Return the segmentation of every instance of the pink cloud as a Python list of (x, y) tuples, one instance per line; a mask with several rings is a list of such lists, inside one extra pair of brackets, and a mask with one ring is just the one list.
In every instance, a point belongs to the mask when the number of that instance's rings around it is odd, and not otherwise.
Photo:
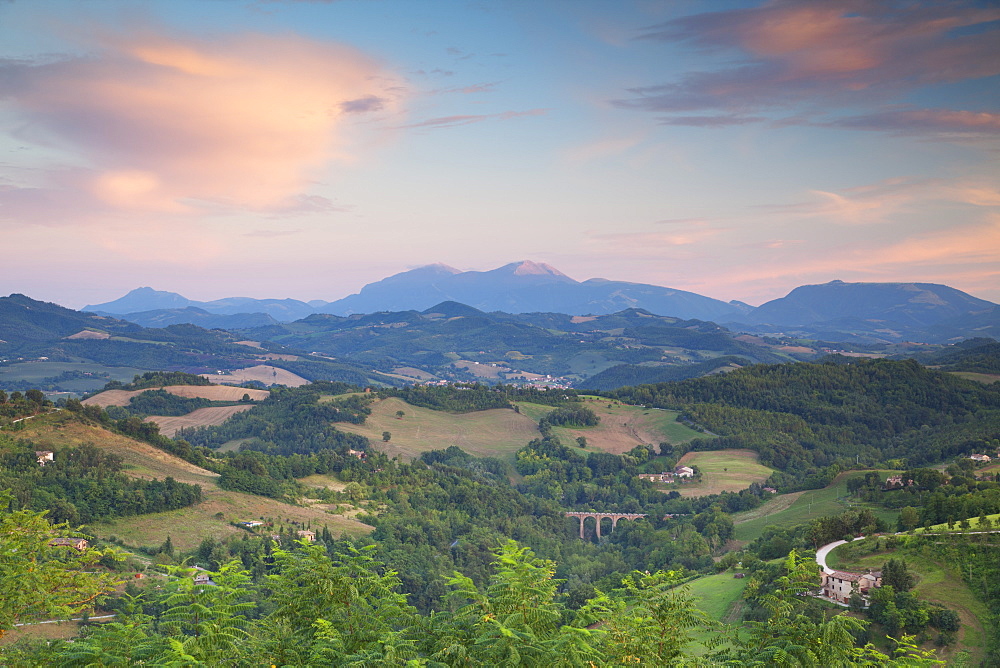
[(795, 217), (820, 218), (832, 223), (851, 225), (860, 225), (895, 221), (893, 217), (901, 212), (916, 212), (926, 207), (929, 203), (938, 202), (976, 207), (989, 207), (1000, 206), (1000, 193), (995, 184), (980, 180), (971, 179), (959, 180), (891, 178), (877, 183), (835, 191), (810, 190), (811, 200), (790, 204), (764, 205), (759, 208), (776, 213)]
[(941, 109), (905, 109), (884, 111), (865, 115), (853, 116), (837, 120), (832, 125), (854, 129), (892, 132), (899, 134), (925, 134), (929, 133), (964, 136), (968, 137), (1000, 134), (1000, 114), (996, 113)]
[[(743, 56), (711, 71), (691, 71), (672, 82), (630, 89), (632, 97), (616, 101), (617, 106), (667, 113), (665, 123), (702, 126), (725, 125), (759, 120), (746, 112), (796, 109), (803, 114), (799, 121), (859, 104), (879, 103), (920, 86), (984, 78), (1000, 74), (1000, 41), (995, 23), (1000, 17), (1000, 8), (952, 3), (845, 0), (773, 0), (758, 7), (694, 14), (648, 28), (639, 39), (684, 44), (706, 51), (729, 55), (733, 51)], [(967, 123), (971, 118), (939, 115), (937, 119), (911, 114), (909, 127), (917, 131), (923, 123)], [(867, 122), (871, 130), (887, 119), (870, 117)], [(694, 111), (710, 112), (719, 116), (675, 114)]]
[(125, 35), (98, 35), (92, 56), (45, 63), (7, 63), (0, 66), (0, 74), (8, 83), (4, 103), (31, 128), (31, 139), (73, 152), (90, 166), (89, 172), (81, 170), (75, 193), (84, 200), (115, 210), (182, 214), (208, 207), (259, 209), (279, 206), (307, 190), (311, 176), (333, 160), (350, 158), (354, 115), (369, 112), (392, 113), (399, 97), (391, 78), (379, 64), (352, 48), (290, 35), (245, 34), (210, 40), (168, 36), (147, 28)]

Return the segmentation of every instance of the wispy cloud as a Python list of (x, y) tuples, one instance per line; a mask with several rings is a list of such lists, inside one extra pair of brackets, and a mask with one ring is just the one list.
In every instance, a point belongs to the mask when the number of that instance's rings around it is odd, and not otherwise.
[(535, 109), (524, 111), (508, 111), (492, 114), (470, 115), (458, 115), (433, 118), (397, 127), (401, 129), (407, 129), (430, 128), (435, 129), (455, 127), (494, 120), (508, 120), (522, 117), (539, 116), (547, 113), (548, 109)]
[[(727, 126), (797, 113), (799, 122), (858, 107), (884, 104), (906, 92), (923, 86), (979, 79), (1000, 74), (1000, 7), (960, 3), (844, 0), (773, 0), (758, 7), (696, 14), (679, 18), (647, 28), (637, 39), (681, 44), (698, 49), (707, 55), (733, 56), (713, 69), (688, 72), (672, 81), (629, 89), (632, 96), (614, 101), (617, 106), (666, 114), (661, 122), (678, 125)], [(875, 130), (938, 131), (942, 125), (973, 126), (978, 132), (992, 127), (992, 121), (961, 112), (918, 110), (903, 112), (888, 110), (844, 119), (841, 126)]]
[(835, 191), (811, 190), (809, 200), (785, 204), (761, 205), (757, 208), (775, 213), (802, 218), (821, 218), (830, 223), (857, 225), (890, 222), (897, 222), (895, 216), (901, 213), (917, 211), (934, 202), (977, 207), (991, 207), (1000, 206), (1000, 190), (994, 184), (981, 180), (968, 179), (960, 180), (900, 178), (896, 177), (871, 184)]
[(996, 113), (940, 109), (901, 109), (882, 111), (864, 115), (850, 116), (833, 121), (830, 125), (853, 129), (888, 132), (903, 135), (933, 135), (951, 137), (965, 137), (970, 138), (1000, 134), (1000, 114)]

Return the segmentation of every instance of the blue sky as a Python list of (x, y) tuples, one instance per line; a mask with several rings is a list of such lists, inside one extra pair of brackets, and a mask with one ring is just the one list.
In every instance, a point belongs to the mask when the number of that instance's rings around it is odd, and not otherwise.
[(77, 307), (109, 300), (143, 284), (205, 300), (231, 295), (335, 300), (387, 275), (433, 262), (480, 271), (523, 259), (549, 263), (576, 279), (600, 277), (658, 284), (756, 304), (783, 295), (797, 285), (834, 280), (939, 282), (1000, 302), (1000, 190), (997, 160), (1000, 129), (1000, 10), (995, 3), (812, 1), (781, 2), (517, 1), (342, 0), (333, 2), (0, 1), (0, 232), (6, 252), (2, 289)]

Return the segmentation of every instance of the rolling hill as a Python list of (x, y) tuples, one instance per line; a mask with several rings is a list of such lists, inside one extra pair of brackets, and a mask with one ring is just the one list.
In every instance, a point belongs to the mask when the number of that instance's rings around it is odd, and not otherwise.
[(277, 374), (286, 374), (290, 383), (301, 376), (309, 380), (343, 380), (356, 383), (399, 384), (398, 380), (373, 372), (370, 367), (360, 367), (349, 362), (264, 350), (260, 344), (222, 330), (208, 330), (191, 324), (176, 324), (161, 328), (144, 327), (121, 319), (81, 312), (16, 294), (0, 298), (0, 389), (27, 389), (24, 384), (50, 391), (88, 392), (100, 389), (110, 380), (128, 380), (137, 373), (146, 370), (166, 370), (219, 375), (219, 371), (231, 372), (267, 364), (280, 370), (257, 379), (266, 384), (278, 382)]
[(28, 441), (40, 449), (53, 450), (57, 458), (61, 449), (90, 443), (124, 458), (128, 476), (149, 479), (163, 479), (171, 477), (178, 482), (201, 485), (203, 493), (203, 501), (187, 508), (143, 515), (119, 518), (91, 526), (90, 531), (101, 537), (116, 536), (131, 545), (160, 545), (168, 536), (179, 549), (193, 549), (206, 537), (220, 538), (242, 533), (233, 523), (250, 519), (281, 517), (309, 523), (317, 527), (327, 526), (332, 533), (357, 535), (370, 531), (371, 527), (353, 519), (327, 513), (324, 504), (296, 506), (272, 499), (241, 492), (221, 489), (217, 484), (218, 474), (201, 468), (145, 443), (112, 432), (78, 419), (66, 410), (27, 421), (17, 437)]

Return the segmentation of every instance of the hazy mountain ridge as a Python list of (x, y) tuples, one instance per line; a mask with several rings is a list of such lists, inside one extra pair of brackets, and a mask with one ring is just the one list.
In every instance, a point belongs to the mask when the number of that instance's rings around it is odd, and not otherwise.
[[(78, 392), (81, 378), (87, 378), (87, 390), (103, 385), (111, 375), (132, 374), (140, 370), (162, 370), (204, 373), (245, 368), (263, 364), (285, 368), (310, 380), (343, 380), (354, 383), (378, 382), (392, 384), (399, 381), (345, 362), (313, 358), (291, 350), (290, 359), (276, 359), (265, 349), (256, 349), (240, 342), (240, 336), (231, 332), (184, 323), (157, 327), (146, 327), (113, 317), (80, 312), (18, 294), (0, 298), (0, 384), (32, 382), (52, 390), (67, 389)], [(276, 322), (264, 314), (253, 314), (250, 322)], [(277, 352), (286, 353), (277, 345)]]
[[(728, 303), (693, 293), (665, 287), (595, 278), (580, 282), (543, 263), (516, 262), (488, 271), (461, 271), (442, 264), (423, 266), (368, 284), (357, 293), (332, 302), (281, 299), (228, 298), (198, 303), (175, 293), (139, 288), (112, 302), (89, 306), (84, 309), (111, 314), (145, 325), (188, 323), (232, 329), (266, 324), (253, 321), (252, 314), (265, 314), (279, 322), (292, 322), (318, 313), (343, 317), (361, 313), (421, 311), (446, 301), (461, 303), (484, 312), (565, 314), (569, 316), (606, 315), (636, 308), (660, 316), (718, 322), (732, 330), (789, 335), (804, 338), (867, 344), (898, 341), (949, 342), (972, 336), (1000, 336), (1000, 306), (948, 286), (929, 283), (848, 283), (837, 280), (825, 284), (799, 286), (783, 297), (756, 307), (735, 300)], [(213, 320), (204, 314), (239, 318)]]

